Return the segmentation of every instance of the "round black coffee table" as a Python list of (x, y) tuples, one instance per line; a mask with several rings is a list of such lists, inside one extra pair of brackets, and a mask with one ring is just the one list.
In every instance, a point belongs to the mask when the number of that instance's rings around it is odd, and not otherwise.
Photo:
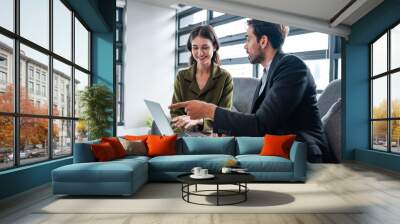
[[(217, 205), (217, 206), (238, 204), (247, 200), (247, 193), (249, 190), (246, 184), (255, 180), (255, 178), (253, 175), (246, 173), (231, 173), (225, 174), (219, 173), (213, 174), (215, 177), (211, 179), (194, 179), (190, 177), (191, 173), (186, 174), (178, 175), (177, 180), (182, 183), (182, 199), (187, 202), (190, 203), (202, 205)], [(190, 196), (216, 197), (216, 204), (209, 204), (197, 203), (190, 200)], [(241, 196), (239, 200), (229, 203), (221, 203), (221, 197), (231, 197), (234, 196)], [(216, 185), (216, 190), (198, 190), (196, 185)], [(220, 189), (220, 185), (234, 185), (238, 186), (237, 190), (226, 190)], [(190, 191), (190, 186), (195, 185), (195, 191)], [(205, 194), (210, 192), (215, 192), (215, 194)]]

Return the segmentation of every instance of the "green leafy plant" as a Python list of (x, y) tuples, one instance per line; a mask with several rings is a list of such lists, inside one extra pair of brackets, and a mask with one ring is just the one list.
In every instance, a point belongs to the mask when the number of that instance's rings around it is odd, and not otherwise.
[(109, 132), (107, 131), (112, 125), (112, 117), (113, 113), (112, 109), (113, 105), (113, 97), (112, 93), (109, 88), (104, 85), (100, 84), (96, 84), (89, 87), (87, 87), (80, 93), (79, 104), (82, 109), (82, 117), (85, 122), (87, 126), (88, 131), (89, 139), (96, 139), (101, 137), (110, 136)]
[(152, 127), (153, 119), (150, 117), (146, 117), (144, 122), (145, 122), (146, 127), (152, 128), (150, 127)]

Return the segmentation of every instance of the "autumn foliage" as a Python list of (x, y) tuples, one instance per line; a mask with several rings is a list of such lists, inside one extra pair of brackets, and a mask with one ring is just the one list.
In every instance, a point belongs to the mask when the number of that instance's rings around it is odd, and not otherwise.
[[(24, 149), (26, 145), (46, 144), (48, 139), (48, 119), (45, 118), (20, 117), (20, 148)], [(48, 115), (48, 109), (47, 104), (34, 105), (33, 101), (30, 100), (25, 88), (21, 87), (20, 90), (20, 106), (21, 114)], [(13, 148), (13, 116), (0, 116), (0, 148)], [(13, 86), (8, 85), (5, 93), (0, 93), (0, 111), (12, 113), (14, 105)], [(59, 134), (59, 127), (55, 124), (53, 127), (53, 138), (58, 138)], [(57, 115), (59, 110), (55, 110)]]
[[(387, 122), (385, 121), (375, 121), (373, 125), (373, 131), (374, 139), (386, 139), (387, 135)], [(387, 102), (386, 100), (379, 102), (379, 105), (373, 108), (373, 118), (386, 118), (388, 117), (387, 108)], [(391, 131), (392, 137), (391, 135), (392, 142), (398, 141), (400, 137), (400, 121), (392, 121), (391, 125)], [(392, 99), (391, 110), (391, 117), (399, 118), (400, 116), (400, 102), (398, 99), (394, 99), (393, 101)]]

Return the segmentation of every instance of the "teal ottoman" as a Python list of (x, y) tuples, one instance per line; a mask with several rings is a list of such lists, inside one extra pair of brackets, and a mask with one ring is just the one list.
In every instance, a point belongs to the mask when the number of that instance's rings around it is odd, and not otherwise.
[(148, 168), (147, 157), (129, 157), (115, 161), (101, 162), (77, 163), (60, 167), (52, 171), (53, 191), (54, 194), (83, 195), (131, 195), (136, 192), (139, 188), (147, 182), (148, 178)]

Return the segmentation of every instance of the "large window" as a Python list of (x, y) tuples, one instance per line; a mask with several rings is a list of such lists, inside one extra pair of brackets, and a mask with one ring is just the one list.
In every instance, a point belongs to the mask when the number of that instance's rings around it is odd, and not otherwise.
[[(239, 16), (234, 16), (218, 12), (204, 10), (192, 7), (186, 8), (185, 10), (178, 10), (177, 15), (178, 28), (177, 31), (176, 69), (180, 69), (188, 66), (188, 59), (190, 55), (186, 48), (186, 44), (189, 34), (194, 27), (203, 24), (209, 24), (213, 26), (221, 45), (219, 52), (222, 63), (222, 67), (228, 70), (233, 77), (251, 77), (260, 78), (262, 75), (262, 67), (250, 64), (244, 49), (245, 37), (248, 18), (243, 18)], [(303, 59), (308, 66), (316, 82), (318, 93), (322, 92), (330, 81), (337, 79), (340, 71), (339, 67), (340, 55), (340, 38), (321, 33), (309, 31), (293, 27), (291, 27), (290, 32), (283, 46), (283, 51), (287, 53), (292, 53)]]
[[(90, 32), (86, 26), (63, 0), (2, 0), (0, 4), (0, 159), (0, 170), (6, 169), (72, 155), (74, 141), (78, 139), (73, 137), (78, 135), (75, 130), (79, 130), (79, 140), (87, 139), (85, 124), (76, 129), (81, 109), (77, 105), (79, 101), (79, 92), (90, 84)], [(20, 22), (14, 25), (14, 21)]]
[(370, 70), (370, 83), (371, 89), (370, 93), (371, 99), (371, 112), (370, 116), (371, 132), (371, 148), (375, 150), (396, 153), (400, 153), (400, 91), (398, 87), (400, 84), (400, 24), (397, 25), (389, 29), (370, 44), (371, 65)]

